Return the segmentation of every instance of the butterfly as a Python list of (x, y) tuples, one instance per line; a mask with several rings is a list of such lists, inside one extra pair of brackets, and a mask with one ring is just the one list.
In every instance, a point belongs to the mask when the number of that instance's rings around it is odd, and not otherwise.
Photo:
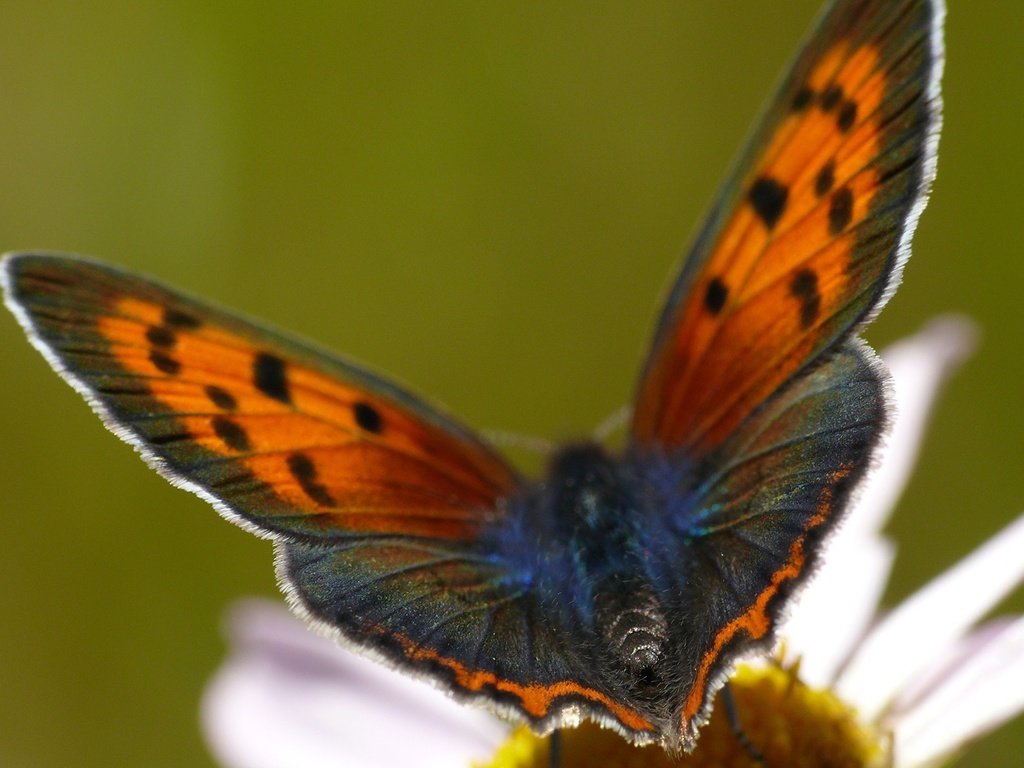
[(827, 6), (740, 155), (670, 291), (639, 379), (624, 447), (614, 451), (588, 439), (554, 450), (540, 479), (526, 478), (492, 446), (434, 405), (349, 361), (149, 279), (78, 256), (24, 253), (7, 256), (1, 271), (6, 303), (50, 365), (83, 395), (109, 428), (171, 483), (197, 494), (238, 526), (274, 542), (278, 578), (294, 612), (337, 640), (546, 733), (590, 717), (636, 742), (691, 749), (718, 689), (739, 657), (770, 649), (781, 614), (810, 572), (868, 467), (887, 420), (885, 371), (858, 334), (893, 294), (934, 174), (939, 129), (943, 7), (937, 0), (837, 0)]

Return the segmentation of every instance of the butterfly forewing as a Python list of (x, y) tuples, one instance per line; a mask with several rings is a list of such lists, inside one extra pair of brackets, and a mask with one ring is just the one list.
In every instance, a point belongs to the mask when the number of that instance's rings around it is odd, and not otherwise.
[(25, 255), (12, 257), (5, 264), (8, 298), (48, 358), (94, 403), (113, 430), (130, 441), (174, 482), (182, 483), (219, 502), (224, 511), (260, 531), (291, 540), (324, 541), (352, 535), (389, 534), (471, 542), (482, 523), (501, 514), (500, 500), (519, 484), (515, 473), (489, 448), (410, 395), (349, 364), (141, 278), (83, 260)]
[(823, 16), (749, 142), (685, 264), (664, 311), (639, 386), (632, 431), (636, 444), (682, 449), (691, 456), (704, 456), (730, 436), (741, 422), (788, 381), (833, 349), (882, 303), (894, 287), (933, 170), (939, 111), (938, 81), (941, 67), (940, 6), (924, 0), (864, 0), (833, 3)]

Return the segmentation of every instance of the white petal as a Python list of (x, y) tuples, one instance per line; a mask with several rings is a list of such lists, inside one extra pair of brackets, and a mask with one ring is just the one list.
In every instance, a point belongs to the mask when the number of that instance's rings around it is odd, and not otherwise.
[(897, 721), (894, 735), (897, 766), (914, 766), (928, 763), (957, 749), (967, 742), (998, 726), (1024, 709), (1024, 618), (1019, 618), (994, 633), (989, 633), (983, 642), (975, 642), (972, 654)]
[(947, 679), (976, 655), (983, 652), (986, 646), (995, 641), (1015, 623), (1016, 619), (1012, 617), (1001, 617), (986, 622), (954, 645), (944, 650), (929, 668), (910, 682), (886, 711), (885, 720), (896, 722), (919, 706), (922, 701), (944, 684)]
[(886, 584), (894, 556), (894, 549), (888, 542), (878, 539), (872, 545), (854, 549), (842, 547), (839, 552), (828, 552), (828, 567), (799, 595), (799, 603), (782, 626), (779, 635), (783, 642), (787, 658), (800, 660), (800, 677), (811, 686), (822, 687), (830, 685), (842, 662), (846, 660), (876, 611), (878, 601)]
[(947, 315), (934, 319), (918, 332), (886, 348), (881, 355), (891, 373), (893, 388), (894, 420), (891, 430), (880, 451), (874, 468), (865, 483), (844, 525), (843, 533), (848, 536), (857, 533), (867, 535), (881, 530), (890, 516), (904, 489), (917, 460), (925, 429), (936, 399), (943, 385), (972, 351), (976, 342), (976, 327), (967, 319), (959, 316)]
[(780, 633), (786, 645), (787, 655), (801, 657), (801, 676), (815, 686), (828, 684), (868, 627), (890, 573), (894, 552), (893, 544), (879, 533), (901, 494), (918, 455), (927, 420), (943, 384), (974, 347), (975, 327), (966, 319), (946, 315), (930, 322), (921, 331), (887, 348), (882, 354), (893, 379), (894, 422), (877, 461), (840, 529), (825, 549), (822, 566), (794, 603)]
[(925, 586), (898, 606), (870, 632), (840, 676), (836, 688), (841, 697), (855, 704), (867, 719), (875, 718), (908, 681), (927, 669), (985, 613), (1024, 578), (1024, 558), (1019, 556), (1024, 547), (1024, 517), (1023, 515), (967, 557)]
[(489, 757), (508, 729), (488, 713), (458, 705), (443, 693), (347, 651), (313, 633), (282, 608), (260, 601), (245, 601), (232, 612), (229, 624), (233, 652), (207, 687), (202, 708), (204, 731), (212, 751), (223, 764), (232, 768), (382, 768), (412, 765), (449, 768)]

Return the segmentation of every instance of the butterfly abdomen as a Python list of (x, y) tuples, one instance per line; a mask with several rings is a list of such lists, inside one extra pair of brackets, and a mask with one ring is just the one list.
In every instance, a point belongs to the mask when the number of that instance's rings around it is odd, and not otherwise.
[(599, 594), (596, 607), (597, 620), (612, 656), (622, 662), (629, 671), (636, 676), (645, 676), (652, 672), (664, 655), (668, 632), (665, 616), (660, 603), (648, 585), (626, 581), (613, 590), (609, 590)]
[(615, 668), (627, 670), (634, 678), (647, 677), (664, 656), (668, 632), (663, 608), (645, 573), (636, 525), (641, 518), (638, 493), (620, 463), (595, 444), (580, 444), (562, 450), (553, 459), (536, 510), (549, 534), (541, 544), (546, 558), (560, 563), (548, 572), (561, 573), (560, 583), (552, 583), (552, 589), (569, 587), (577, 616), (603, 650), (601, 657)]

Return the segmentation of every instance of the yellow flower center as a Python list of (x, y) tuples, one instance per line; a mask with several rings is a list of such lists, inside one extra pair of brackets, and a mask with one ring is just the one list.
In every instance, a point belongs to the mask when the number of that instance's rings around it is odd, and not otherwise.
[[(854, 710), (828, 690), (814, 690), (799, 680), (795, 671), (770, 664), (756, 667), (742, 665), (729, 681), (743, 730), (752, 745), (764, 756), (764, 766), (794, 768), (875, 768), (889, 764), (888, 740), (859, 721)], [(744, 748), (730, 724), (721, 701), (717, 700), (710, 721), (702, 727), (696, 750), (673, 759), (659, 746), (633, 747), (616, 733), (587, 722), (581, 727), (562, 731), (561, 768), (680, 768), (752, 768), (758, 765)], [(485, 768), (549, 768), (549, 738), (536, 737), (525, 728), (518, 728)]]

